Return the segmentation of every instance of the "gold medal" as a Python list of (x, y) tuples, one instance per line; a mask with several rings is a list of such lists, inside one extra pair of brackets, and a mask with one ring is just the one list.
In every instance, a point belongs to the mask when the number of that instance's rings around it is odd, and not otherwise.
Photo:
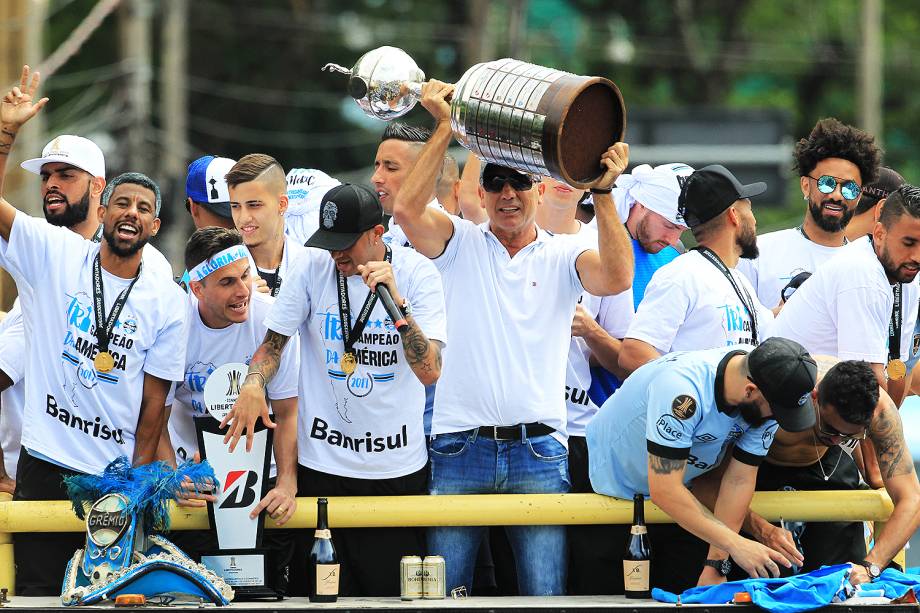
[(112, 354), (107, 351), (100, 351), (95, 357), (93, 362), (95, 368), (98, 372), (105, 373), (109, 372), (114, 368), (115, 362)]
[(901, 380), (906, 375), (907, 369), (905, 363), (899, 359), (893, 359), (888, 362), (886, 367), (887, 375), (890, 380)]
[(350, 375), (356, 370), (357, 362), (355, 354), (351, 352), (345, 352), (340, 362), (340, 365), (343, 371), (346, 375)]

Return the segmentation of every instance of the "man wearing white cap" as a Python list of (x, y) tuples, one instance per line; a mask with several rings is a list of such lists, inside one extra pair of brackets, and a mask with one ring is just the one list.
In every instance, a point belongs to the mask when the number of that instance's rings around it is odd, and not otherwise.
[(288, 205), (285, 215), (284, 234), (302, 246), (319, 228), (319, 212), (323, 197), (333, 187), (340, 185), (340, 181), (317, 169), (293, 168), (286, 174)]
[[(19, 473), (14, 500), (47, 500), (66, 499), (61, 477), (81, 473), (97, 473), (119, 455), (131, 456), (137, 465), (153, 461), (170, 380), (181, 380), (185, 322), (181, 293), (163, 267), (149, 264), (141, 249), (159, 228), (160, 193), (156, 184), (142, 174), (130, 173), (115, 178), (102, 193), (96, 214), (103, 217), (103, 242), (96, 244), (22, 213), (0, 198), (0, 263), (15, 277), (21, 292), (27, 341), (25, 405)], [(47, 595), (59, 592), (65, 563), (81, 540), (65, 534), (18, 534), (16, 540), (18, 594)], [(20, 127), (40, 110), (46, 100), (31, 103), (39, 80), (24, 68), (20, 87), (13, 88), (0, 102), (0, 151), (8, 152)], [(64, 150), (64, 139), (46, 148), (54, 163), (69, 164), (79, 160), (73, 150)], [(62, 208), (62, 198), (45, 198), (48, 209)], [(53, 162), (42, 162), (42, 172)]]

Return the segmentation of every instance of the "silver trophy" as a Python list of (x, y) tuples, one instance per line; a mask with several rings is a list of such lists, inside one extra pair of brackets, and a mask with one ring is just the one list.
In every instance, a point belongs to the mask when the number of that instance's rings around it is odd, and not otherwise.
[[(585, 189), (603, 174), (599, 157), (614, 143), (623, 139), (626, 125), (626, 110), (621, 93), (614, 83), (606, 78), (582, 76), (506, 58), (474, 65), (457, 81), (451, 102), (451, 123), (454, 136), (465, 147), (486, 161), (514, 168), (523, 172), (553, 177), (579, 189)], [(327, 64), (323, 69), (349, 75), (348, 92), (367, 115), (389, 121), (408, 113), (418, 101), (425, 76), (411, 57), (399, 48), (384, 46), (365, 53), (350, 70), (336, 64)]]

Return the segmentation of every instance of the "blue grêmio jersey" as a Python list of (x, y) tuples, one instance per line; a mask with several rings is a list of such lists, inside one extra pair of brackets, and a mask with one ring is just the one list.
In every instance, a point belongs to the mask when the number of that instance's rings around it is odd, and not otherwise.
[(720, 465), (729, 443), (734, 443), (733, 458), (756, 467), (767, 453), (779, 425), (772, 419), (752, 428), (735, 409), (724, 404), (721, 391), (725, 365), (730, 357), (745, 352), (733, 347), (707, 350), (670, 353), (647, 364), (635, 371), (602, 407), (587, 427), (591, 483), (595, 492), (629, 500), (636, 492), (648, 496), (648, 453), (671, 459), (687, 459), (684, 483)]

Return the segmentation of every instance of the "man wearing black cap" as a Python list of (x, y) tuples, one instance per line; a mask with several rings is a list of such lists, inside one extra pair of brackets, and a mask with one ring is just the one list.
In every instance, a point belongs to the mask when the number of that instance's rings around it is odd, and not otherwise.
[(802, 223), (796, 227), (769, 233), (758, 237), (760, 257), (739, 263), (738, 269), (750, 280), (760, 301), (771, 308), (781, 303), (781, 291), (794, 276), (803, 271), (811, 273), (836, 254), (847, 241), (847, 228), (863, 196), (863, 186), (877, 178), (880, 151), (872, 135), (832, 118), (826, 118), (818, 121), (809, 135), (796, 143), (793, 153), (795, 168), (799, 175), (800, 188), (807, 207)]
[(891, 168), (883, 166), (879, 168), (878, 177), (876, 181), (863, 186), (861, 196), (857, 204), (852, 218), (846, 228), (846, 236), (848, 241), (856, 240), (870, 234), (877, 220), (880, 210), (880, 204), (893, 192), (907, 182), (901, 174)]
[[(593, 250), (565, 238), (551, 236), (537, 227), (534, 217), (543, 189), (531, 176), (497, 164), (487, 164), (482, 171), (480, 190), (489, 221), (480, 226), (426, 206), (451, 137), (450, 106), (445, 100), (454, 86), (431, 80), (422, 87), (422, 104), (436, 120), (436, 127), (398, 193), (393, 214), (416, 250), (433, 260), (444, 278), (452, 342), (449, 358), (436, 391), (430, 450), (432, 464), (430, 492), (436, 494), (521, 493), (557, 493), (569, 491), (566, 446), (565, 368), (576, 304), (583, 290), (601, 297), (627, 290), (633, 272), (632, 251), (622, 221), (618, 218), (609, 189), (628, 163), (628, 147), (617, 142), (597, 161), (604, 174), (594, 185), (600, 249)], [(515, 554), (519, 590), (522, 595), (553, 595), (565, 593), (565, 529), (561, 526), (517, 526), (507, 529)], [(475, 555), (485, 528), (475, 527), (433, 528), (428, 534), (430, 552), (446, 557), (447, 588), (471, 587)]]
[[(816, 363), (799, 343), (773, 337), (748, 353), (745, 348), (725, 348), (674, 353), (651, 362), (634, 372), (605, 404), (587, 427), (591, 482), (596, 492), (629, 500), (636, 494), (647, 496), (685, 530), (710, 544), (704, 559), (704, 548), (677, 549), (683, 540), (673, 528), (663, 527), (651, 560), (652, 585), (677, 592), (696, 584), (711, 584), (723, 581), (731, 566), (730, 558), (752, 577), (777, 577), (780, 567), (802, 562), (797, 551), (777, 551), (737, 534), (748, 511), (759, 466), (770, 447), (778, 424), (791, 433), (809, 429), (815, 422), (811, 393), (816, 382)], [(716, 496), (694, 497), (687, 485), (726, 461), (730, 442), (734, 444)], [(621, 542), (615, 542), (598, 564), (609, 566), (609, 577), (616, 577), (627, 535), (621, 528)]]
[[(839, 362), (834, 358), (817, 357), (819, 384), (812, 394), (817, 416), (814, 427), (800, 432), (789, 432), (783, 427), (776, 433), (775, 442), (757, 476), (757, 490), (829, 490), (856, 489), (859, 485), (858, 474), (854, 481), (847, 465), (841, 465), (841, 450), (852, 450), (859, 440), (872, 440), (885, 487), (895, 506), (883, 532), (875, 534), (873, 548), (867, 553), (862, 522), (812, 522), (789, 527), (795, 530), (804, 556), (803, 573), (815, 570), (823, 566), (850, 562), (854, 565), (849, 580), (854, 584), (870, 581), (878, 576), (879, 570), (889, 565), (920, 525), (920, 485), (905, 441), (898, 409), (887, 393), (880, 389), (872, 369), (866, 362), (854, 360)], [(777, 528), (752, 511), (744, 527), (760, 541), (769, 544), (768, 534)]]
[(723, 165), (711, 165), (695, 171), (684, 181), (678, 203), (683, 219), (700, 245), (655, 271), (624, 340), (619, 359), (620, 367), (630, 372), (661, 355), (674, 351), (698, 350), (742, 344), (756, 346), (764, 337), (764, 329), (773, 319), (773, 313), (760, 303), (746, 278), (735, 269), (739, 259), (757, 257), (756, 223), (749, 198), (764, 193), (767, 184), (760, 182), (744, 186)]
[[(228, 437), (235, 443), (260, 417), (269, 424), (263, 390), (277, 371), (282, 348), (295, 331), (301, 334), (300, 421), (298, 440), (298, 495), (305, 496), (424, 494), (427, 489), (427, 456), (422, 418), (425, 402), (424, 386), (436, 382), (441, 372), (441, 350), (447, 339), (443, 292), (439, 274), (432, 263), (412, 249), (383, 243), (382, 209), (376, 194), (359, 185), (344, 184), (327, 191), (319, 210), (319, 229), (307, 242), (306, 254), (291, 271), (265, 322), (270, 332), (253, 357), (238, 402), (226, 420), (232, 424)], [(393, 596), (399, 594), (397, 567), (402, 554), (424, 551), (424, 533), (420, 529), (400, 528), (379, 530), (337, 530), (332, 534), (343, 570), (340, 594), (355, 596)], [(394, 305), (387, 310), (380, 287), (388, 288)]]

